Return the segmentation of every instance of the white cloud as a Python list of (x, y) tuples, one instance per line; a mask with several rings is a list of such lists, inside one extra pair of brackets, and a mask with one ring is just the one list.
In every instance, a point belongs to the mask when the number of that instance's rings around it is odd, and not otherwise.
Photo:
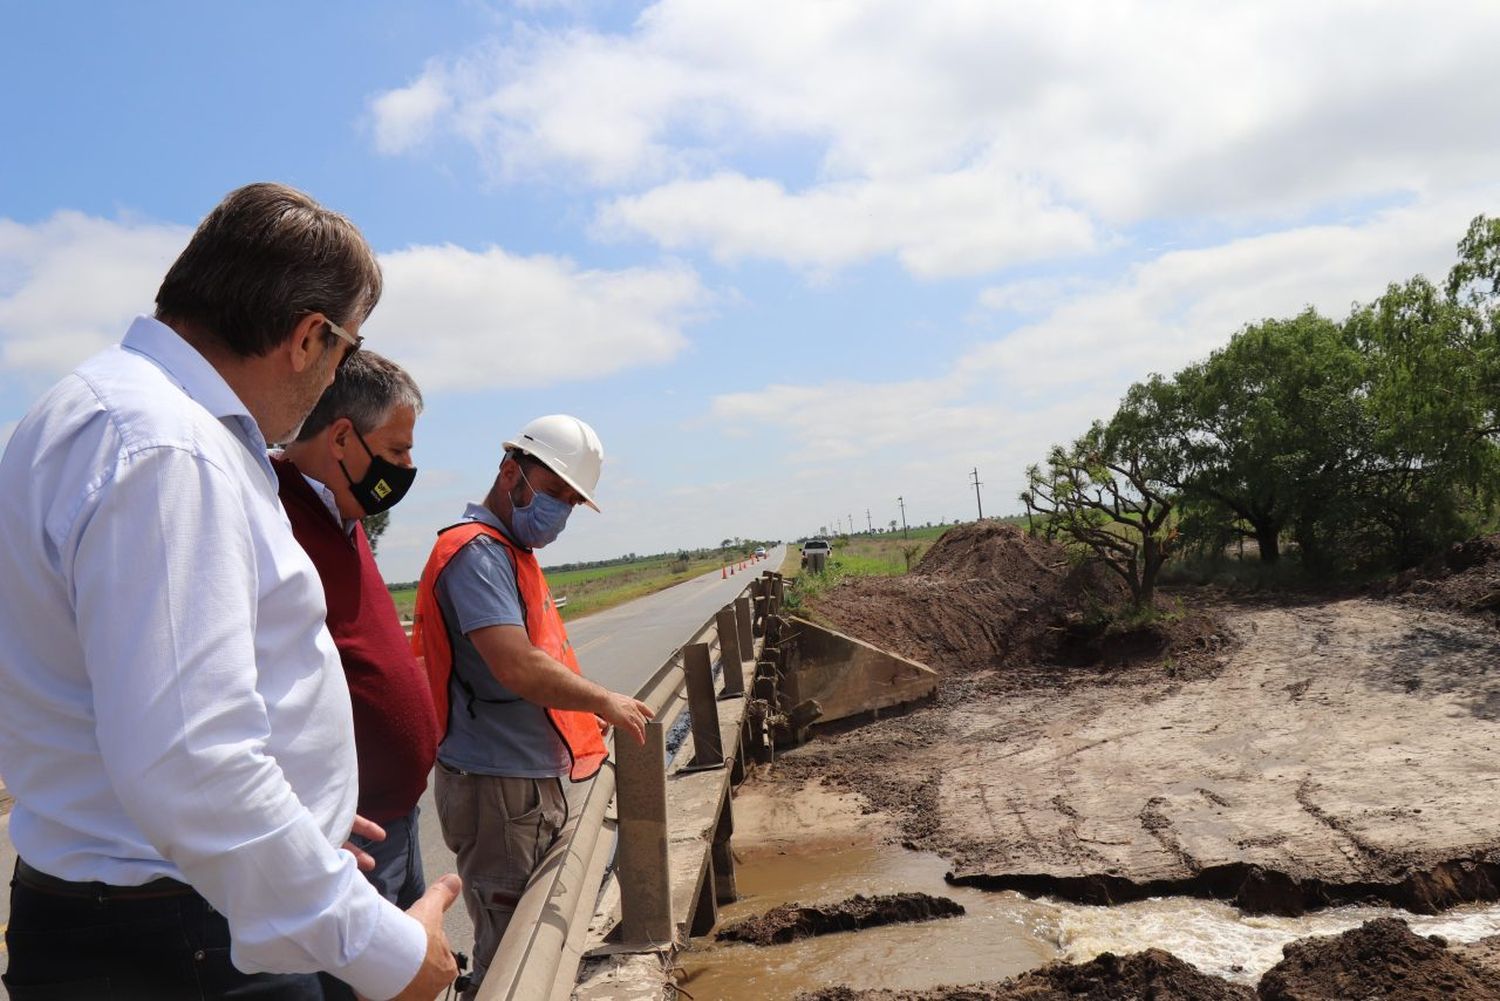
[(713, 399), (712, 416), (727, 424), (771, 423), (795, 432), (795, 444), (787, 456), (794, 461), (822, 464), (847, 460), (859, 460), (892, 449), (909, 448), (919, 443), (952, 442), (979, 427), (992, 427), (1003, 410), (994, 403), (954, 392), (958, 381), (950, 378), (873, 385), (842, 381), (811, 386), (773, 385), (759, 391), (724, 394)]
[(712, 402), (713, 419), (754, 435), (766, 448), (779, 441), (790, 462), (815, 473), (814, 482), (796, 492), (800, 502), (833, 504), (838, 497), (878, 496), (895, 491), (932, 503), (933, 519), (963, 513), (952, 499), (959, 472), (978, 464), (987, 481), (988, 511), (1010, 511), (1026, 465), (1041, 459), (1050, 445), (1072, 439), (1093, 420), (1110, 418), (1127, 387), (1154, 372), (1169, 374), (1223, 345), (1244, 324), (1313, 307), (1341, 319), (1355, 301), (1370, 302), (1391, 283), (1421, 272), (1439, 281), (1454, 261), (1454, 248), (1476, 206), (1500, 198), (1500, 187), (1489, 187), (1444, 200), (1386, 211), (1367, 224), (1306, 227), (1195, 250), (1170, 252), (1130, 269), (1113, 282), (1083, 285), (1040, 318), (958, 358), (946, 374), (926, 379), (768, 386), (759, 391), (721, 395)]
[(979, 297), (979, 305), (988, 310), (1030, 314), (1051, 311), (1077, 295), (1098, 287), (1098, 283), (1075, 276), (1059, 275), (1017, 280), (983, 290)]
[[(374, 346), (386, 348), (431, 389), (537, 386), (602, 377), (627, 368), (669, 362), (688, 346), (682, 328), (707, 306), (710, 297), (691, 268), (673, 265), (606, 270), (587, 270), (564, 258), (514, 255), (498, 247), (476, 252), (454, 246), (418, 246), (380, 256), (387, 280), (383, 301), (365, 328)], [(64, 211), (33, 226), (0, 218), (0, 371), (62, 373), (101, 347), (117, 342), (134, 314), (152, 312), (155, 289), (192, 231), (184, 227), (114, 221)]]
[[(660, 0), (623, 32), (522, 30), (431, 67), (421, 80), (453, 102), (434, 127), (466, 138), (500, 176), (559, 172), (631, 194), (608, 206), (603, 220), (675, 247), (702, 247), (726, 259), (769, 256), (812, 268), (839, 266), (877, 254), (894, 253), (916, 274), (965, 274), (1080, 248), (1089, 236), (1156, 219), (1299, 220), (1311, 210), (1399, 196), (1426, 196), (1500, 175), (1500, 140), (1481, 124), (1500, 119), (1500, 91), (1473, 84), (1488, 77), (1500, 7), (1480, 0), (1440, 0), (1420, 6), (1345, 0), (1316, 5), (1280, 0), (1238, 6), (1177, 0), (1135, 0), (1103, 6), (974, 0), (717, 3)], [(762, 180), (771, 162), (811, 164), (815, 174), (790, 194), (785, 183)], [(721, 194), (742, 194), (761, 216)], [(912, 233), (916, 205), (930, 211)]]
[(397, 154), (418, 146), (429, 137), (439, 117), (451, 107), (452, 99), (440, 75), (423, 75), (407, 87), (385, 92), (371, 101), (375, 146), (383, 154)]
[(388, 290), (366, 328), (376, 344), (387, 343), (424, 387), (468, 389), (541, 386), (605, 376), (630, 367), (666, 363), (688, 346), (681, 327), (706, 305), (708, 296), (694, 272), (684, 267), (635, 268), (613, 271), (586, 270), (565, 259), (545, 256), (522, 257), (497, 248), (476, 252), (453, 246), (424, 246), (382, 255)]
[[(1202, 249), (1170, 252), (1132, 267), (1119, 282), (1062, 302), (1048, 316), (966, 356), (957, 367), (965, 373), (997, 373), (1015, 394), (1075, 393), (1088, 386), (1118, 396), (1128, 384), (1155, 372), (1168, 374), (1222, 345), (1240, 326), (1271, 317), (1290, 316), (1311, 305), (1332, 318), (1344, 318), (1353, 302), (1376, 299), (1388, 284), (1420, 272), (1441, 280), (1455, 259), (1454, 248), (1478, 207), (1494, 203), (1500, 188), (1471, 189), (1444, 200), (1384, 211), (1364, 225), (1307, 226)], [(1098, 415), (1106, 416), (1114, 410), (1111, 401)]]
[(644, 233), (673, 249), (705, 245), (722, 261), (769, 257), (818, 270), (832, 269), (888, 253), (896, 255), (912, 274), (926, 278), (986, 273), (1017, 262), (1087, 251), (1094, 245), (1093, 226), (1083, 214), (1051, 204), (1042, 192), (1019, 185), (1005, 175), (979, 170), (966, 170), (903, 183), (868, 181), (821, 185), (805, 193), (789, 194), (776, 182), (729, 174), (659, 186), (642, 195), (617, 199), (600, 213), (603, 231)]
[(0, 370), (46, 373), (62, 373), (97, 350), (118, 341), (132, 316), (153, 311), (155, 292), (168, 266), (185, 244), (192, 230), (177, 226), (104, 220), (65, 210), (31, 226), (0, 218)]

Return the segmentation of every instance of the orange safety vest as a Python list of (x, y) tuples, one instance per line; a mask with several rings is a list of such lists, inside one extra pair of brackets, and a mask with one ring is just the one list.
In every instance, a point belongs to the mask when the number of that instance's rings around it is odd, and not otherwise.
[[(454, 662), (449, 634), (436, 593), (436, 582), (453, 557), (477, 536), (485, 534), (506, 547), (512, 560), (529, 641), (578, 675), (582, 673), (544, 576), (533, 552), (519, 547), (500, 532), (480, 522), (464, 522), (442, 530), (422, 574), (417, 593), (412, 636), (413, 651), (424, 658), (441, 731), (446, 735), (450, 710), (449, 683)], [(575, 783), (592, 777), (608, 757), (596, 715), (587, 712), (546, 708), (546, 714), (569, 752), (572, 763), (569, 776)]]

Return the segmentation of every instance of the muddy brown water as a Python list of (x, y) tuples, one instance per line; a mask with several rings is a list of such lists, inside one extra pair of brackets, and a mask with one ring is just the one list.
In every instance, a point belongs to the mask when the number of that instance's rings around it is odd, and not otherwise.
[(759, 845), (740, 851), (737, 872), (740, 900), (720, 909), (720, 924), (757, 914), (783, 903), (830, 903), (853, 895), (917, 891), (950, 897), (967, 908), (964, 917), (830, 935), (769, 947), (696, 939), (680, 958), (681, 986), (699, 1001), (774, 1001), (838, 983), (855, 988), (915, 989), (1012, 977), (1056, 959), (1083, 961), (1105, 951), (1123, 954), (1157, 946), (1203, 970), (1236, 982), (1253, 983), (1281, 958), (1282, 946), (1298, 938), (1339, 933), (1376, 917), (1400, 916), (1419, 934), (1440, 934), (1456, 945), (1500, 933), (1500, 904), (1462, 907), (1437, 916), (1421, 916), (1377, 906), (1340, 907), (1297, 918), (1245, 915), (1225, 903), (1187, 898), (1160, 898), (1112, 907), (1089, 906), (946, 885), (943, 876), (948, 867), (941, 857), (871, 840), (854, 844)]

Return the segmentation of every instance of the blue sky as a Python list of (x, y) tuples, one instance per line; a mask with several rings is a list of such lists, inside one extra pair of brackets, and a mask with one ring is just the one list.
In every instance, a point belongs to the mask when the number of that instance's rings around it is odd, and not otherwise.
[(42, 389), (148, 309), (159, 278), (198, 220), (228, 189), (256, 179), (290, 182), (355, 219), (383, 258), (388, 293), (365, 329), (372, 346), (411, 368), (429, 403), (417, 429), (418, 484), (395, 513), (380, 559), (389, 579), (415, 577), (432, 534), (485, 492), (503, 439), (533, 415), (572, 411), (596, 425), (608, 454), (599, 515), (581, 510), (546, 562), (714, 544), (724, 536), (797, 537), (848, 514), (887, 524), (900, 494), (914, 523), (973, 516), (968, 470), (979, 467), (988, 513), (1013, 512), (1025, 465), (1110, 412), (1129, 383), (1206, 355), (1244, 323), (1314, 305), (1336, 316), (1417, 271), (1441, 275), (1469, 218), (1498, 208), (1500, 92), (1488, 86), (1500, 12), (1492, 3), (1304, 4), (891, 2), (433, 3), (0, 3), (0, 429), (1, 442)]

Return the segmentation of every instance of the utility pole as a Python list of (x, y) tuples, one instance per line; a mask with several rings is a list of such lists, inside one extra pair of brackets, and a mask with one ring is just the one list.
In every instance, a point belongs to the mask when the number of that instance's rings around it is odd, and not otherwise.
[(848, 516), (849, 532), (850, 535), (854, 535), (855, 531), (853, 527), (853, 521), (852, 512), (850, 512)]
[(904, 497), (898, 497), (898, 504), (900, 507), (902, 524), (903, 536), (904, 539), (909, 538), (904, 510)]
[(978, 519), (983, 521), (982, 502), (980, 491), (981, 482), (978, 477), (977, 466), (972, 471), (972, 481), (976, 494), (976, 501), (978, 508)]
[(873, 534), (873, 524), (870, 511), (867, 507), (867, 530), (869, 534)]

